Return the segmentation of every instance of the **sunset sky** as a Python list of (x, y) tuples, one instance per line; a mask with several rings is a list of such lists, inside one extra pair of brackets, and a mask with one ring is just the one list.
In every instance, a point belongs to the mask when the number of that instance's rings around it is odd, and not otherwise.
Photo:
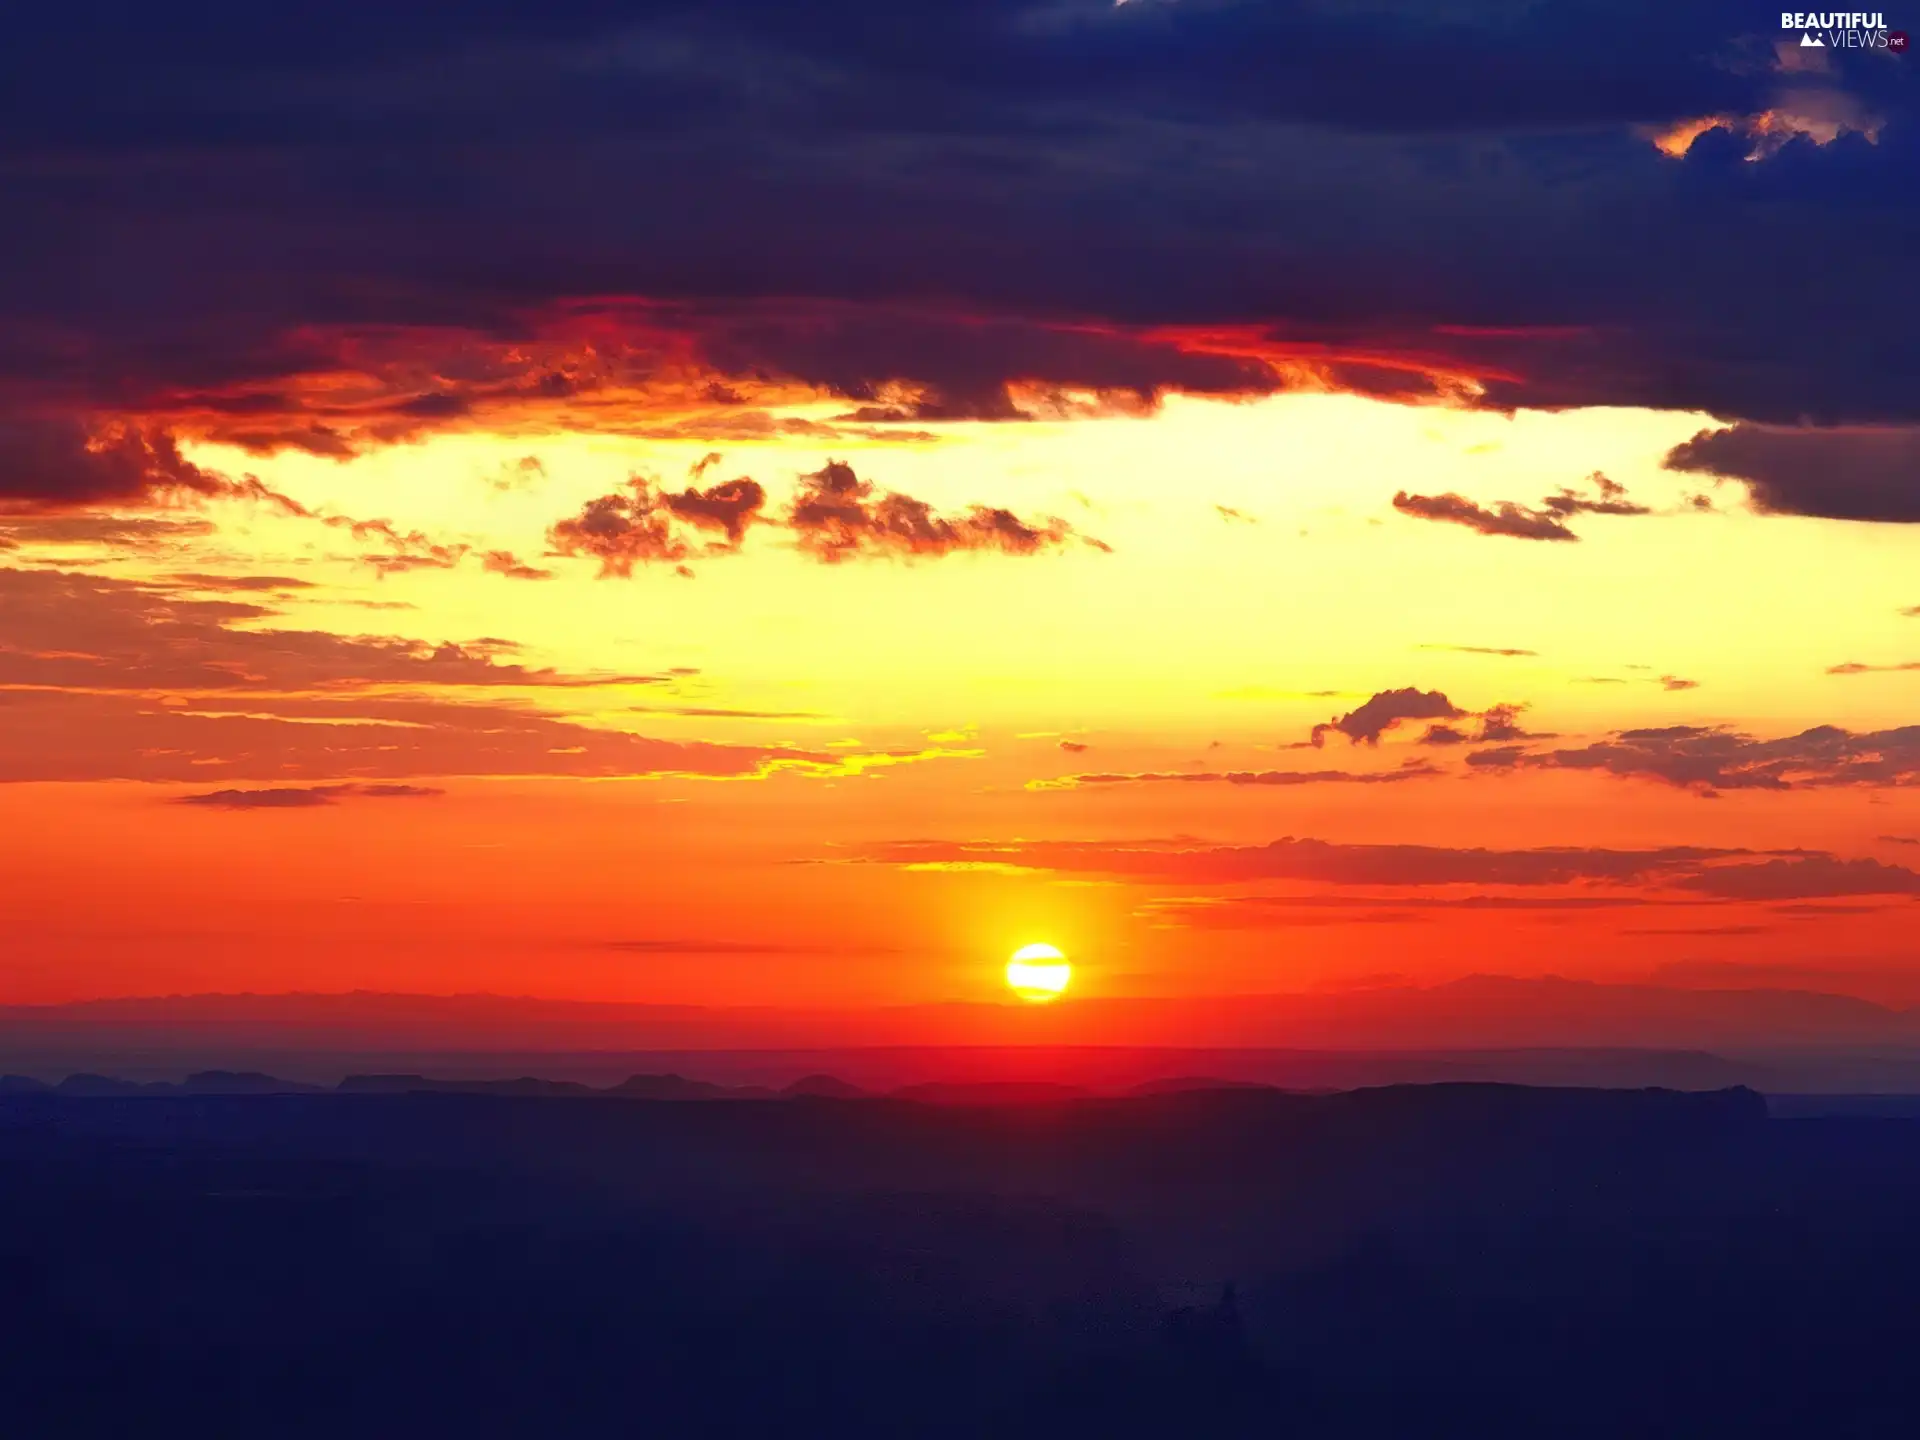
[(33, 17), (0, 71), (0, 759), (0, 1004), (211, 992), (371, 991), (838, 1008), (1006, 998), (1000, 968), (1017, 945), (1058, 944), (1084, 998), (1267, 995), (1497, 975), (1788, 986), (1920, 1004), (1920, 308), (1920, 151), (1913, 58), (1888, 51), (1802, 50), (1774, 12), (1723, 5), (1269, 5), (1240, 0), (661, 5), (366, 6), (296, 19), (269, 7), (68, 5)]

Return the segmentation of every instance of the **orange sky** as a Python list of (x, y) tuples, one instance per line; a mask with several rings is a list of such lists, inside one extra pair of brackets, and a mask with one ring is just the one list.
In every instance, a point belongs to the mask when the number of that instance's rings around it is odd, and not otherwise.
[[(1311, 391), (1232, 403), (1174, 396), (1156, 410), (1013, 424), (936, 422), (889, 440), (802, 396), (756, 397), (760, 439), (705, 414), (683, 439), (572, 419), (468, 425), (369, 445), (345, 459), (193, 441), (182, 459), (218, 482), (131, 503), (0, 516), (1, 791), (0, 1003), (210, 991), (371, 990), (836, 1007), (995, 997), (1012, 948), (1049, 940), (1076, 961), (1075, 997), (1267, 993), (1490, 973), (1646, 979), (1678, 965), (1776, 967), (1782, 982), (1886, 994), (1910, 963), (1920, 872), (1920, 732), (1908, 731), (1920, 682), (1920, 537), (1900, 528), (1755, 513), (1743, 486), (1662, 465), (1708, 416), (1610, 409), (1495, 414), (1444, 398), (1412, 403)], [(1451, 498), (1577, 535), (1535, 539), (1433, 518), (1395, 495)], [(872, 488), (838, 531), (808, 523), (837, 459)], [(737, 476), (761, 486), (765, 503), (737, 538), (702, 516)], [(619, 544), (585, 522), (615, 496)]]

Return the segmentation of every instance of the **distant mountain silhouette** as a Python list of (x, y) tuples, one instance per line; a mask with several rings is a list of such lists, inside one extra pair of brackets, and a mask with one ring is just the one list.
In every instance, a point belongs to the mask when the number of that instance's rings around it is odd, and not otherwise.
[(732, 1049), (827, 1050), (846, 1046), (1160, 1045), (1172, 1034), (1194, 1047), (1436, 1051), (1575, 1047), (1695, 1050), (1920, 1044), (1920, 1011), (1894, 1008), (1846, 995), (1779, 988), (1711, 988), (1481, 975), (1430, 986), (1290, 994), (1147, 998), (1082, 997), (1051, 1007), (964, 1003), (855, 1009), (727, 1008), (563, 1001), (492, 995), (432, 996), (382, 994), (210, 995), (0, 1007), (0, 1045), (22, 1054), (110, 1047), (147, 1053), (244, 1049), (359, 1052), (648, 1051)]
[(1171, 1077), (1147, 1081), (1129, 1088), (1127, 1094), (1145, 1096), (1201, 1091), (1275, 1088), (1258, 1081), (1225, 1079), (1206, 1077)]
[(181, 1088), (187, 1094), (278, 1094), (318, 1092), (325, 1088), (318, 1085), (286, 1080), (258, 1072), (238, 1072), (216, 1070), (189, 1073)]
[(772, 1098), (777, 1093), (767, 1087), (729, 1087), (711, 1082), (692, 1079), (676, 1074), (641, 1075), (636, 1074), (605, 1092), (612, 1095), (661, 1100), (703, 1100)]
[(592, 1088), (578, 1082), (549, 1080), (535, 1077), (464, 1080), (430, 1079), (420, 1075), (349, 1075), (340, 1082), (338, 1089), (347, 1092), (392, 1094), (419, 1092), (464, 1093), (510, 1096), (580, 1096), (594, 1093)]
[(177, 1093), (179, 1087), (163, 1082), (142, 1083), (90, 1073), (80, 1073), (67, 1076), (54, 1087), (57, 1093), (70, 1096), (118, 1096), (148, 1093), (157, 1094)]
[(843, 1099), (855, 1099), (864, 1097), (870, 1092), (830, 1074), (811, 1074), (794, 1081), (783, 1088), (780, 1093), (784, 1096), (797, 1098), (804, 1097)]
[(1041, 1103), (1085, 1098), (1090, 1092), (1081, 1087), (1046, 1082), (1007, 1081), (963, 1083), (932, 1082), (901, 1087), (891, 1092), (893, 1098), (929, 1104), (971, 1106)]

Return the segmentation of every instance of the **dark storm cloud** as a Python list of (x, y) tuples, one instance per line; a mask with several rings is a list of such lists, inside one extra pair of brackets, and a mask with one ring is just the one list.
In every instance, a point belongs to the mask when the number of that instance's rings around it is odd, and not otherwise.
[(1765, 512), (1846, 520), (1911, 523), (1920, 522), (1920, 429), (1796, 429), (1745, 424), (1701, 433), (1671, 450), (1664, 463), (1671, 470), (1712, 474), (1745, 481), (1755, 507)]
[[(1121, 408), (1148, 408), (1163, 388), (1210, 395), (1262, 394), (1284, 388), (1275, 369), (1257, 358), (1192, 351), (1171, 341), (1121, 335), (1087, 327), (1062, 328), (1023, 321), (882, 310), (821, 310), (809, 309), (702, 315), (700, 353), (722, 373), (749, 374), (763, 370), (821, 387), (836, 395), (867, 402), (838, 419), (866, 424), (1036, 418), (1050, 410), (1045, 394), (1021, 404), (1008, 390), (1009, 381), (1096, 391)], [(909, 396), (889, 396), (890, 383), (904, 378), (924, 382), (926, 388)]]
[[(1650, 0), (1532, 6), (1060, 0), (838, 0), (826, 9), (747, 1), (479, 3), (453, 23), (423, 0), (344, 0), (319, 24), (297, 8), (205, 0), (161, 8), (80, 0), (10, 16), (0, 90), (0, 396), (9, 415), (171, 416), (262, 449), (293, 445), (324, 455), (485, 418), (504, 403), (565, 409), (692, 360), (741, 390), (786, 378), (843, 395), (874, 424), (1046, 414), (1071, 390), (1134, 408), (1173, 388), (1226, 396), (1319, 382), (1390, 394), (1456, 393), (1471, 378), (1494, 405), (1651, 404), (1773, 424), (1899, 422), (1920, 418), (1915, 287), (1875, 282), (1909, 263), (1920, 209), (1910, 76), (1890, 57), (1832, 52), (1818, 71), (1779, 68), (1773, 14), (1721, 0), (1680, 8)], [(1746, 120), (1704, 130), (1681, 157), (1654, 148), (1647, 128), (1772, 110), (1776, 138), (1800, 115), (1858, 113), (1879, 133), (1756, 147)], [(679, 307), (544, 352), (530, 343), (568, 305), (611, 296)], [(44, 478), (0, 482), (41, 501), (125, 483)]]
[(0, 515), (15, 507), (57, 508), (140, 499), (158, 491), (172, 490), (208, 494), (224, 489), (221, 479), (183, 459), (172, 437), (124, 425), (96, 435), (75, 419), (0, 418)]

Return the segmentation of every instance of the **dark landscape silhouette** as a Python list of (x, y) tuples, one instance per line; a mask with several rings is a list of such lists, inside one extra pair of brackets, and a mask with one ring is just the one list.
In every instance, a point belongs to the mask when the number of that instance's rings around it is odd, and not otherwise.
[(1118, 1097), (957, 1083), (874, 1097), (818, 1074), (763, 1096), (679, 1076), (638, 1076), (607, 1091), (531, 1078), (479, 1083), (365, 1075), (328, 1088), (221, 1071), (166, 1085), (84, 1077), (0, 1085), (0, 1423), (10, 1435), (125, 1435), (164, 1415), (166, 1433), (205, 1435), (1071, 1435), (1527, 1436), (1904, 1434), (1920, 1382), (1909, 1351), (1920, 1304), (1920, 1120), (1777, 1117), (1760, 1094), (1439, 1085), (1306, 1095), (1189, 1077)]

